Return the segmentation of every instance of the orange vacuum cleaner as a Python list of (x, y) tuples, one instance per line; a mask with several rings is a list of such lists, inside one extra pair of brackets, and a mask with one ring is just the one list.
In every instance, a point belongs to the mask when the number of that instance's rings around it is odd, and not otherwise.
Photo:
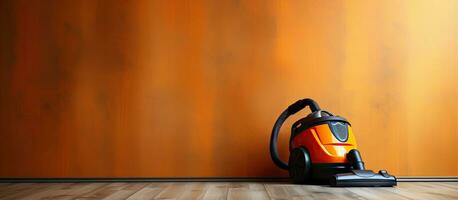
[[(357, 144), (350, 124), (344, 117), (336, 116), (329, 112), (321, 109), (316, 102), (311, 99), (302, 99), (289, 106), (277, 119), (273, 128), (270, 143), (270, 151), (273, 162), (279, 167), (289, 171), (290, 178), (296, 183), (328, 183), (332, 186), (395, 186), (397, 183), (396, 177), (389, 174), (385, 170), (381, 170), (377, 173), (370, 170), (366, 170), (360, 153), (357, 149)], [(288, 164), (279, 159), (277, 147), (278, 136), (281, 127), (288, 117), (308, 106), (312, 112), (307, 116), (297, 121), (292, 126), (289, 146), (290, 154)]]

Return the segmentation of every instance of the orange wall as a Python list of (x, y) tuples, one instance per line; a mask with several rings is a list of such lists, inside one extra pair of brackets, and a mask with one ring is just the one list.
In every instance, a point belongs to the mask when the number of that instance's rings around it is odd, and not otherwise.
[[(299, 98), (312, 97), (324, 108), (348, 118), (351, 122), (367, 166), (374, 169), (384, 168), (398, 175), (458, 175), (458, 1), (452, 1), (277, 1), (78, 1), (60, 0), (44, 2), (15, 0), (0, 2), (0, 177), (64, 177), (207, 176), (268, 176), (287, 175), (275, 167), (270, 160), (268, 146), (271, 128), (278, 114), (288, 105)], [(285, 159), (290, 120), (283, 130), (280, 146)]]

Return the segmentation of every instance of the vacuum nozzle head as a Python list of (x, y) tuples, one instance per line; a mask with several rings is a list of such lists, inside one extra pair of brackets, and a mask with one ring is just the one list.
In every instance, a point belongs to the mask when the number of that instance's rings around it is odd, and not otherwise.
[(332, 177), (330, 181), (330, 186), (343, 187), (391, 187), (397, 185), (396, 177), (389, 174), (384, 170), (380, 170), (377, 174), (370, 170), (351, 170), (351, 173), (345, 173), (337, 174)]

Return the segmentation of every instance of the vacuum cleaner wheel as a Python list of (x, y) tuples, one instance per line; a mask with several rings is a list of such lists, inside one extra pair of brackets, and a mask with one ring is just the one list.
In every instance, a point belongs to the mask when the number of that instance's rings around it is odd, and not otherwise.
[(290, 176), (295, 183), (304, 183), (310, 181), (311, 161), (308, 151), (304, 148), (300, 147), (302, 148), (296, 148), (291, 151), (289, 159), (289, 172)]

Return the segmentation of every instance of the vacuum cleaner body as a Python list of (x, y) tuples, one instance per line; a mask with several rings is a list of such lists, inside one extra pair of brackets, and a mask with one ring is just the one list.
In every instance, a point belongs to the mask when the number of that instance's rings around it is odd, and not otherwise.
[[(280, 115), (275, 124), (272, 133), (270, 149), (272, 159), (276, 165), (283, 169), (288, 170), (290, 175), (294, 182), (299, 183), (329, 183), (333, 186), (391, 186), (396, 185), (396, 178), (390, 175), (384, 170), (375, 173), (370, 170), (366, 170), (357, 146), (350, 123), (344, 118), (339, 116), (335, 116), (329, 112), (320, 109), (317, 103), (310, 99), (303, 99), (291, 105)], [(307, 106), (309, 106), (312, 112), (307, 116), (294, 123), (292, 127), (289, 147), (290, 153), (289, 162), (285, 163), (279, 159), (276, 145), (278, 138), (278, 134), (282, 124), (289, 116), (294, 114)]]
[(313, 179), (318, 180), (326, 180), (334, 174), (348, 171), (351, 167), (351, 163), (349, 163), (346, 157), (350, 151), (357, 148), (356, 142), (350, 125), (345, 119), (338, 117), (327, 117), (322, 121), (318, 121), (314, 123), (310, 124), (309, 119), (304, 118), (296, 122), (292, 127), (290, 147), (290, 153), (293, 149), (302, 148), (307, 150), (310, 155), (312, 172), (311, 174)]

